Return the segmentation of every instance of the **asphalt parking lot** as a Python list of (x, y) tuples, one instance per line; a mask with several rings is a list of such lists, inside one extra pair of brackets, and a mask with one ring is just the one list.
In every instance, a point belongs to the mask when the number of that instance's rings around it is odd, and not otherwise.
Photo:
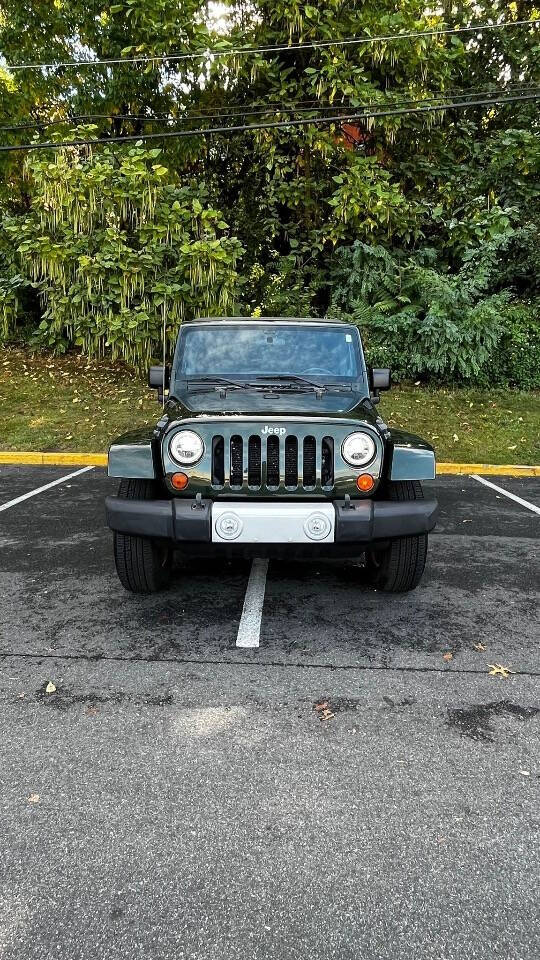
[[(0, 467), (1, 793), (0, 958), (195, 960), (278, 958), (536, 960), (540, 952), (538, 905), (540, 755), (538, 513), (504, 495), (510, 492), (533, 506), (540, 505), (540, 479), (492, 478), (500, 492), (469, 477), (445, 477), (426, 485), (440, 499), (440, 520), (432, 537), (425, 577), (417, 591), (405, 596), (383, 596), (364, 585), (359, 562), (269, 563), (258, 649), (236, 647), (251, 564), (198, 562), (178, 568), (172, 590), (153, 597), (134, 597), (123, 592), (114, 572), (110, 535), (104, 524), (103, 498), (117, 486), (100, 469), (5, 467)], [(72, 472), (76, 475), (29, 498), (4, 506)], [(490, 663), (511, 669), (507, 677), (489, 676)], [(325, 701), (333, 716), (323, 722), (314, 707)]]

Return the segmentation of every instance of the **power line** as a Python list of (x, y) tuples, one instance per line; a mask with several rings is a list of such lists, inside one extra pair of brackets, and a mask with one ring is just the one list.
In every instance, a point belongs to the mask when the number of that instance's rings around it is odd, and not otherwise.
[(319, 49), (337, 46), (349, 46), (427, 37), (432, 37), (510, 28), (540, 24), (540, 19), (530, 19), (494, 23), (472, 24), (467, 26), (447, 28), (435, 28), (424, 31), (413, 31), (402, 33), (360, 38), (356, 37), (350, 38), (282, 45), (277, 44), (258, 47), (239, 47), (226, 50), (222, 48), (208, 48), (202, 51), (195, 51), (179, 54), (117, 58), (89, 60), (67, 61), (56, 63), (30, 63), (3, 65), (5, 69), (12, 71), (31, 69), (51, 69), (75, 67), (93, 67), (142, 63), (175, 62), (213, 57), (239, 56), (268, 53), (293, 52), (311, 49)]
[(145, 123), (155, 122), (184, 123), (188, 121), (224, 119), (245, 116), (259, 116), (269, 114), (294, 112), (299, 113), (308, 113), (319, 112), (323, 110), (341, 110), (350, 111), (359, 107), (351, 108), (350, 104), (316, 105), (314, 101), (312, 106), (304, 107), (293, 104), (289, 107), (277, 105), (261, 106), (255, 108), (233, 109), (221, 108), (212, 113), (208, 111), (200, 114), (193, 114), (158, 116), (152, 117), (134, 114), (81, 114), (66, 118), (49, 121), (31, 122), (5, 126), (0, 126), (0, 131), (13, 131), (21, 129), (32, 129), (63, 125), (77, 125), (83, 121), (100, 120), (116, 120), (137, 121)]
[[(264, 107), (261, 103), (253, 104), (234, 104), (229, 107), (199, 107), (200, 114), (185, 113), (176, 115), (172, 114), (151, 116), (143, 114), (74, 114), (52, 120), (45, 119), (28, 121), (0, 126), (0, 131), (7, 131), (21, 129), (29, 129), (69, 124), (73, 124), (80, 121), (103, 120), (125, 120), (149, 122), (162, 121), (180, 122), (190, 119), (201, 119), (223, 115), (248, 115), (269, 112), (273, 110), (285, 112), (289, 109), (318, 109), (317, 104), (322, 108), (325, 101), (317, 100), (292, 101), (288, 106), (281, 101), (269, 101)], [(326, 108), (339, 107), (337, 103), (331, 104), (328, 100)], [(310, 107), (303, 106), (310, 103)]]
[[(101, 120), (114, 121), (118, 120), (148, 123), (164, 122), (171, 123), (183, 123), (195, 120), (213, 120), (238, 116), (258, 116), (273, 113), (313, 113), (325, 110), (343, 110), (347, 117), (351, 111), (362, 109), (361, 105), (353, 106), (349, 103), (309, 100), (292, 102), (288, 104), (272, 102), (265, 106), (261, 104), (235, 104), (228, 107), (209, 108), (203, 113), (186, 113), (182, 115), (164, 115), (150, 116), (138, 114), (77, 114), (53, 120), (30, 121), (11, 125), (0, 125), (0, 132), (11, 132), (24, 129), (38, 129), (64, 125), (76, 126), (87, 121), (97, 121)], [(453, 97), (486, 97), (498, 94), (505, 95), (515, 92), (523, 93), (538, 90), (538, 84), (515, 83), (506, 85), (502, 88), (493, 87), (486, 89), (464, 88), (435, 93), (424, 97), (408, 97), (402, 94), (390, 94), (394, 100), (366, 103), (366, 108), (404, 103), (425, 104), (447, 100)]]
[(281, 129), (309, 125), (316, 125), (346, 121), (351, 122), (410, 114), (445, 111), (455, 109), (465, 109), (478, 106), (504, 104), (520, 101), (540, 100), (540, 87), (536, 92), (502, 98), (492, 98), (463, 102), (441, 103), (437, 105), (395, 109), (391, 110), (364, 112), (360, 114), (345, 114), (323, 117), (307, 118), (256, 124), (247, 124), (232, 126), (219, 126), (188, 130), (163, 131), (158, 133), (142, 134), (132, 134), (98, 138), (91, 140), (54, 141), (41, 143), (37, 142), (11, 145), (0, 145), (0, 152), (9, 152), (26, 150), (31, 151), (46, 149), (58, 150), (68, 147), (91, 146), (123, 142), (139, 142), (153, 140), (203, 136), (220, 133), (242, 133), (262, 129)]

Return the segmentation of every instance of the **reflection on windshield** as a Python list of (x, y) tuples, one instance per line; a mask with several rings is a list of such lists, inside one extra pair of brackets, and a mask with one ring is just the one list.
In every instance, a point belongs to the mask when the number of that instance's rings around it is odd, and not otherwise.
[(232, 325), (182, 328), (174, 375), (179, 378), (202, 376), (252, 377), (289, 375), (310, 377), (319, 381), (358, 379), (361, 375), (357, 332), (347, 328), (325, 328), (257, 324), (248, 326)]

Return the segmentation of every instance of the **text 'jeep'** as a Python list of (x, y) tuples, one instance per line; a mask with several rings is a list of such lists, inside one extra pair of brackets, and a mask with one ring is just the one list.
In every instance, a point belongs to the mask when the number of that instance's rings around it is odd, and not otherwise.
[(207, 554), (230, 556), (365, 556), (367, 575), (374, 587), (393, 592), (409, 590), (418, 585), (425, 566), (428, 532), (435, 526), (436, 500), (424, 499), (420, 481), (435, 478), (435, 455), (428, 442), (400, 430), (390, 429), (377, 413), (378, 390), (390, 388), (389, 370), (367, 370), (358, 328), (342, 322), (279, 318), (243, 319), (208, 318), (182, 325), (171, 368), (151, 367), (149, 381), (165, 404), (158, 424), (126, 434), (110, 445), (109, 476), (121, 478), (117, 496), (106, 498), (107, 521), (114, 533), (114, 550), (117, 573), (126, 590), (149, 593), (167, 585), (175, 549), (186, 557)]

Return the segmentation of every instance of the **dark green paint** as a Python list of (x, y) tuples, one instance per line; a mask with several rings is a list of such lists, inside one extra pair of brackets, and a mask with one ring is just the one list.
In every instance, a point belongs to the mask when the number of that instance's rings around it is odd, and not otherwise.
[(151, 426), (128, 432), (117, 438), (109, 448), (108, 463), (108, 475), (112, 477), (125, 478), (137, 478), (152, 479), (156, 477), (153, 449), (153, 436), (155, 428)]
[(415, 479), (419, 480), (434, 479), (436, 465), (433, 447), (421, 438), (417, 436), (398, 429), (389, 429), (389, 445), (391, 449), (390, 460), (390, 479), (395, 480)]
[[(199, 492), (205, 497), (216, 498), (229, 497), (237, 499), (267, 497), (269, 492), (274, 496), (287, 499), (341, 499), (347, 494), (358, 497), (356, 478), (359, 472), (370, 472), (377, 482), (381, 473), (383, 456), (383, 442), (377, 431), (366, 422), (304, 419), (272, 417), (255, 419), (248, 416), (241, 416), (231, 422), (230, 417), (221, 422), (216, 418), (201, 417), (182, 422), (181, 426), (196, 429), (205, 444), (205, 451), (201, 460), (193, 467), (179, 467), (169, 456), (168, 443), (178, 424), (165, 435), (163, 446), (163, 458), (166, 476), (182, 469), (190, 478), (189, 486), (183, 495), (192, 497)], [(219, 488), (211, 486), (211, 442), (214, 435), (224, 436), (225, 457), (225, 476), (229, 473), (227, 459), (230, 448), (230, 438), (234, 435), (243, 436), (245, 448), (249, 435), (259, 434), (265, 424), (287, 428), (287, 432), (298, 437), (298, 471), (300, 482), (299, 487), (286, 487), (283, 482), (278, 487), (268, 490), (265, 485), (266, 464), (264, 454), (266, 439), (262, 436), (262, 490), (258, 487), (251, 489), (247, 482), (247, 464), (244, 463), (244, 480), (241, 487), (230, 487), (228, 483)], [(332, 488), (321, 487), (320, 475), (313, 489), (301, 486), (302, 468), (302, 443), (305, 436), (314, 436), (319, 450), (323, 437), (330, 436), (334, 438), (335, 483)], [(340, 453), (341, 444), (348, 435), (359, 429), (365, 429), (374, 439), (377, 450), (374, 460), (361, 471), (352, 470), (342, 459)], [(285, 476), (284, 446), (283, 442), (280, 446), (280, 477)]]
[[(349, 467), (340, 456), (341, 444), (347, 435), (361, 428), (370, 433), (375, 441), (377, 450), (374, 460), (362, 472), (371, 472), (378, 484), (383, 477), (394, 479), (432, 479), (435, 474), (435, 458), (432, 446), (421, 438), (397, 429), (389, 429), (379, 415), (360, 380), (351, 391), (330, 389), (320, 394), (313, 392), (279, 393), (268, 390), (182, 390), (181, 395), (169, 397), (159, 423), (125, 434), (113, 443), (109, 452), (109, 476), (152, 478), (165, 475), (167, 485), (174, 494), (168, 479), (172, 473), (181, 470), (189, 475), (190, 483), (183, 496), (192, 497), (198, 493), (205, 497), (261, 498), (270, 495), (290, 499), (330, 499), (360, 496), (356, 487), (356, 477), (360, 471)], [(265, 424), (285, 427), (301, 441), (304, 436), (314, 436), (319, 446), (324, 436), (333, 436), (335, 445), (335, 483), (331, 490), (322, 488), (319, 476), (314, 489), (280, 487), (271, 489), (249, 489), (246, 475), (241, 488), (225, 486), (219, 488), (211, 486), (211, 440), (214, 435), (224, 436), (226, 451), (231, 435), (238, 434), (245, 438), (260, 431)], [(179, 426), (197, 429), (205, 444), (205, 452), (199, 463), (192, 467), (180, 467), (169, 457), (168, 446), (171, 435)], [(263, 443), (263, 488), (266, 468)], [(284, 474), (283, 450), (281, 454), (280, 475)]]

